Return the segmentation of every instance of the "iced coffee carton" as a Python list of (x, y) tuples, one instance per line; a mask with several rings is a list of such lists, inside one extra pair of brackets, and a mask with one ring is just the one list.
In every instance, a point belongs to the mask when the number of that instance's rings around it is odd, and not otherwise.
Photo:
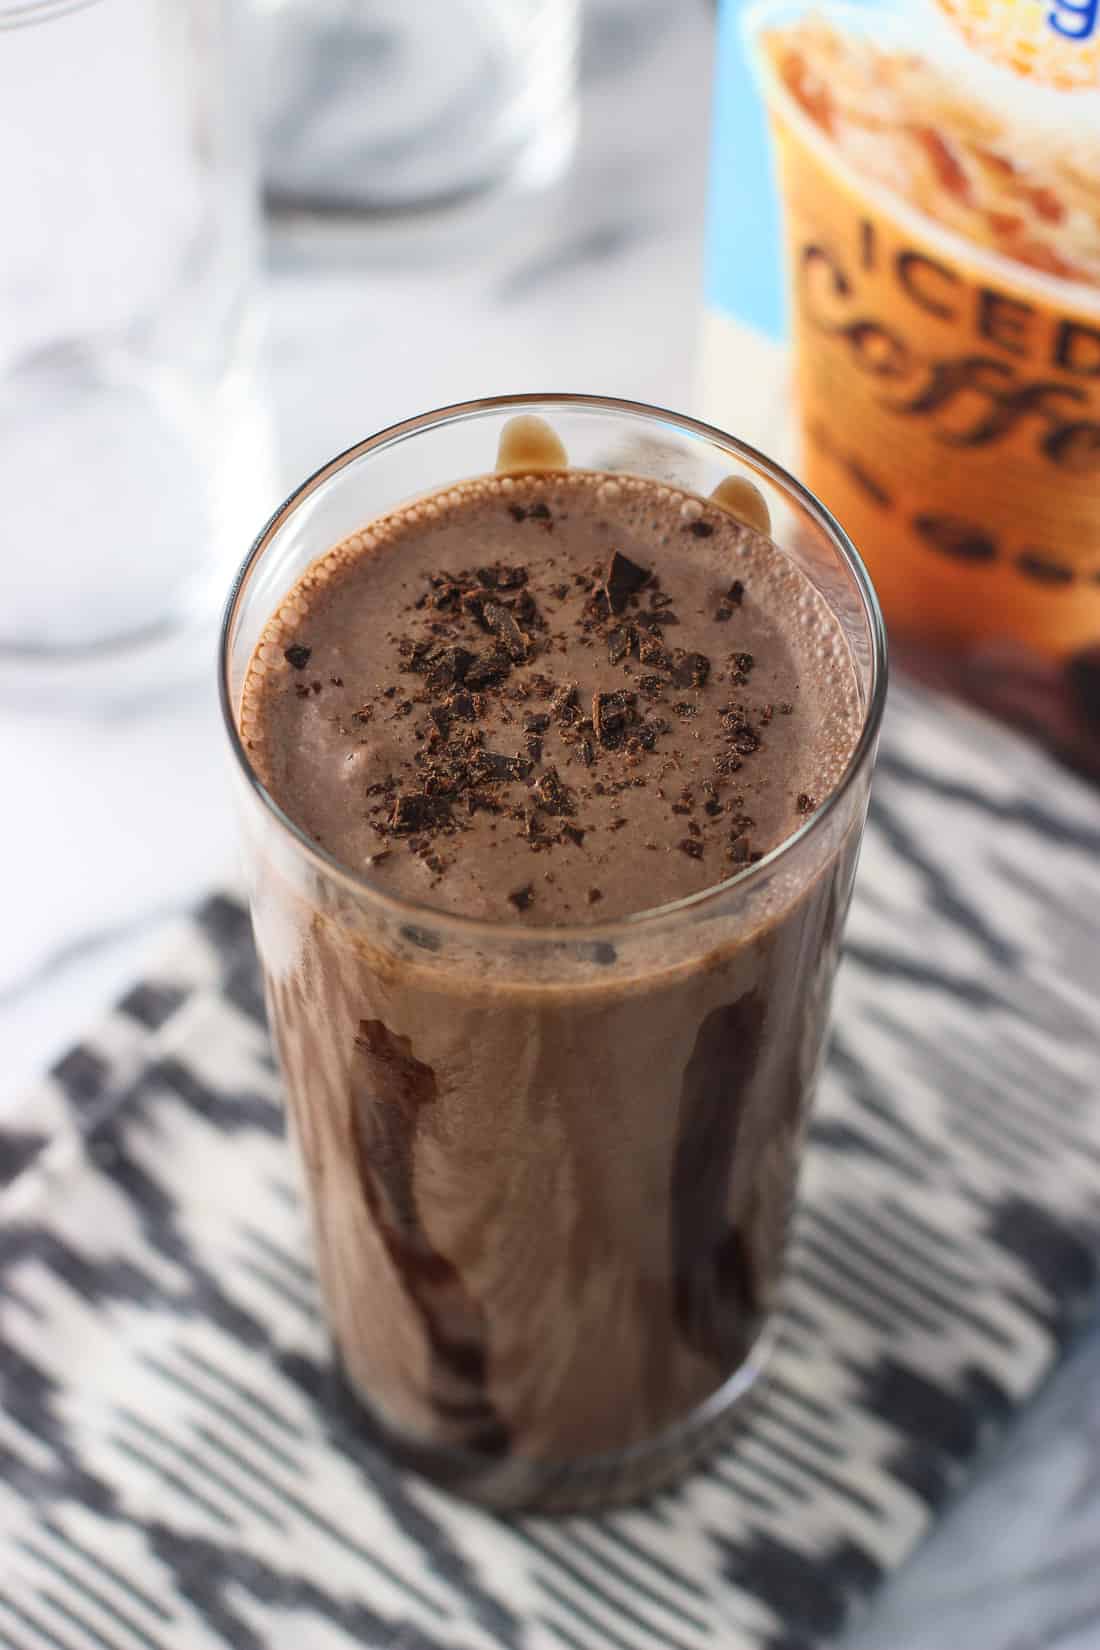
[(1100, 775), (1100, 19), (1097, 0), (869, 0), (857, 5), (727, 1), (721, 23), (708, 256), (708, 311), (703, 356), (705, 410), (719, 423), (732, 417), (786, 457), (847, 527), (873, 571), (898, 659), (1040, 733), (1066, 757)]

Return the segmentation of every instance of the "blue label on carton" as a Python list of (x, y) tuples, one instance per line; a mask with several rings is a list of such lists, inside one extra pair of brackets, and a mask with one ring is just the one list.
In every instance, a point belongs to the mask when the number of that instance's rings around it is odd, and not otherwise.
[(787, 335), (780, 227), (780, 212), (765, 112), (743, 37), (744, 0), (724, 0), (718, 30), (711, 166), (707, 220), (706, 303), (777, 340)]

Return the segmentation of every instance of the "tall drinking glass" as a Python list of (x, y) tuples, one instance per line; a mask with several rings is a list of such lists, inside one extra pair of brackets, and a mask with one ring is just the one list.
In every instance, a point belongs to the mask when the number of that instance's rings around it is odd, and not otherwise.
[(271, 198), (278, 206), (328, 212), (419, 215), (490, 195), (541, 188), (555, 181), (571, 158), (577, 125), (577, 71), (580, 13), (577, 0), (341, 0), (259, 0), (267, 83), (264, 129), (264, 177)]
[(273, 497), (266, 428), (252, 382), (252, 294), (257, 232), (248, 108), (242, 92), (242, 18), (235, 0), (0, 0), (0, 92), (4, 130), (0, 161), (4, 238), (0, 269), (0, 679), (20, 694), (97, 690), (97, 678), (108, 691), (154, 674), (143, 654), (215, 614), (235, 544)]
[[(313, 1226), (318, 1272), (338, 1366), (364, 1428), (431, 1475), (492, 1506), (570, 1507), (636, 1496), (681, 1471), (755, 1379), (766, 1346), (885, 697), (884, 633), (868, 577), (841, 528), (795, 480), (750, 448), (706, 425), (640, 405), (577, 395), (479, 401), (410, 420), (351, 448), (307, 481), (276, 514), (250, 552), (227, 607), (220, 685), (239, 798), (255, 931)], [(840, 622), (857, 678), (862, 730), (836, 792), (783, 844), (720, 884), (668, 906), (591, 927), (529, 927), (457, 916), (387, 893), (371, 876), (346, 869), (292, 823), (262, 786), (248, 754), (256, 729), (240, 708), (243, 679), (266, 622), (317, 556), (403, 501), (483, 471), (506, 423), (521, 412), (546, 418), (578, 468), (626, 471), (705, 493), (731, 474), (752, 479), (768, 501), (776, 541), (810, 578)]]

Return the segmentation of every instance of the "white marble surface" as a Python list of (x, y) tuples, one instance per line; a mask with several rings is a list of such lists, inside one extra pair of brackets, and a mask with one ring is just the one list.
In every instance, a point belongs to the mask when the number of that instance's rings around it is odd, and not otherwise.
[[(350, 442), (389, 421), (446, 401), (497, 391), (557, 388), (603, 391), (691, 407), (700, 285), (711, 9), (705, 0), (594, 0), (579, 163), (557, 196), (456, 256), (435, 248), (419, 260), (364, 252), (350, 231), (274, 234), (270, 255), (268, 369), (287, 484)], [(234, 848), (214, 695), (211, 640), (209, 670), (189, 688), (105, 715), (79, 702), (59, 714), (35, 714), (30, 680), (23, 703), (0, 706), (0, 770), (10, 777), (3, 823), (3, 922), (0, 926), (0, 1109), (13, 1104), (37, 1072), (137, 974), (156, 945), (162, 920), (234, 872)], [(1057, 1376), (1003, 1451), (849, 1640), (858, 1650), (1055, 1650), (1100, 1646), (1100, 1331), (1096, 1329)]]

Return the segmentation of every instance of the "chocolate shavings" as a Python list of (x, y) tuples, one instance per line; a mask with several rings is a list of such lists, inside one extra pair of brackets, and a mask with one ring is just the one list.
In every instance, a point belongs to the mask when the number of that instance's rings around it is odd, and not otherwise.
[(635, 695), (624, 690), (620, 690), (610, 693), (595, 692), (592, 703), (592, 718), (593, 728), (597, 741), (606, 748), (618, 743), (631, 721), (635, 719), (634, 711)]
[(430, 796), (424, 792), (401, 793), (396, 799), (390, 823), (391, 830), (397, 835), (408, 835), (421, 830), (450, 823), (450, 808), (446, 798)]
[(510, 660), (514, 663), (523, 662), (528, 656), (530, 648), (529, 640), (520, 628), (512, 611), (502, 603), (489, 599), (483, 599), (481, 603), (481, 618), (487, 628), (497, 636), (507, 651)]
[(612, 555), (603, 586), (611, 612), (618, 614), (625, 610), (628, 597), (642, 588), (651, 576), (651, 572), (616, 550)]
[(610, 664), (615, 665), (630, 653), (637, 643), (637, 635), (631, 626), (617, 627), (608, 632), (607, 639), (608, 659)]
[(508, 649), (498, 640), (485, 653), (475, 657), (465, 672), (463, 680), (467, 686), (477, 689), (500, 682), (510, 673), (512, 661)]
[(710, 660), (702, 653), (677, 650), (673, 658), (672, 675), (673, 684), (678, 687), (701, 687), (705, 685), (710, 673)]
[(562, 782), (555, 768), (550, 767), (535, 782), (534, 791), (541, 807), (549, 813), (557, 816), (570, 815), (574, 812), (574, 806), (569, 790)]

